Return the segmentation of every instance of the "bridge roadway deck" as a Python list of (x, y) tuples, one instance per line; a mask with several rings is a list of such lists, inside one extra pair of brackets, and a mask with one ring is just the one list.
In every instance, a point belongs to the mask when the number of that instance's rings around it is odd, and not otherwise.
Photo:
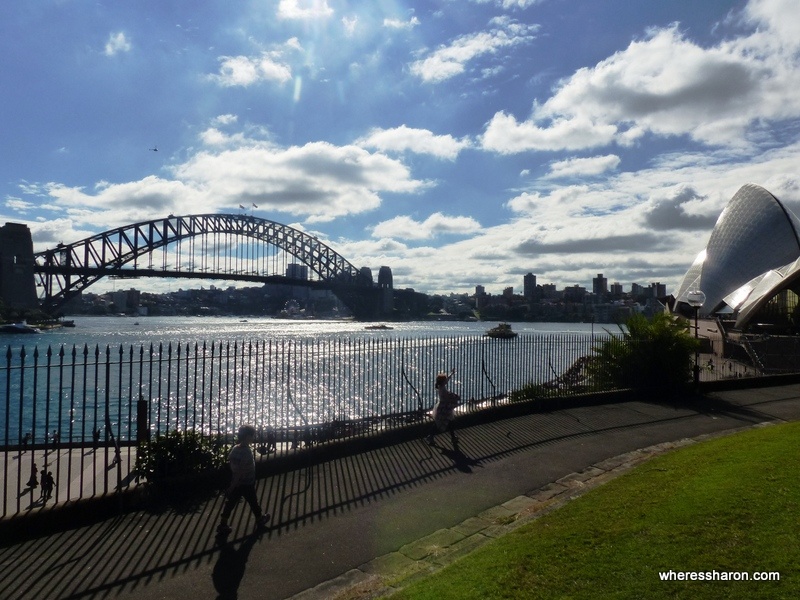
[(2, 540), (0, 547), (0, 599), (122, 598), (157, 599), (183, 598), (308, 599), (336, 597), (335, 591), (355, 582), (365, 588), (380, 582), (376, 574), (391, 565), (413, 570), (415, 563), (429, 570), (435, 563), (436, 550), (445, 553), (463, 539), (462, 552), (468, 551), (473, 540), (504, 530), (501, 524), (540, 496), (581, 484), (582, 475), (609, 473), (609, 465), (619, 465), (637, 453), (616, 460), (620, 455), (659, 444), (761, 424), (800, 419), (800, 384), (711, 393), (701, 403), (658, 404), (644, 400), (526, 415), (462, 429), (457, 452), (443, 435), (433, 447), (418, 439), (260, 479), (257, 488), (262, 504), (273, 516), (267, 530), (254, 533), (254, 520), (242, 503), (234, 513), (233, 532), (226, 545), (217, 544), (214, 533), (223, 498), (216, 497), (184, 512), (139, 512), (27, 541)]

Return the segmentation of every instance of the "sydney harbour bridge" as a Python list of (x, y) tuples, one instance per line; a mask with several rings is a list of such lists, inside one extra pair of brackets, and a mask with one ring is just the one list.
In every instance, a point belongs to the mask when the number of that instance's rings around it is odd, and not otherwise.
[(315, 237), (290, 226), (245, 214), (202, 214), (168, 217), (126, 225), (68, 244), (59, 243), (55, 248), (33, 253), (30, 233), (24, 225), (8, 223), (0, 229), (0, 291), (6, 304), (24, 302), (26, 296), (35, 295), (40, 308), (50, 314), (58, 314), (67, 302), (104, 277), (131, 278), (157, 277), (203, 279), (298, 285), (331, 290), (356, 318), (366, 320), (387, 317), (391, 310), (392, 285), (390, 268), (383, 266), (376, 284), (369, 269), (356, 267), (330, 247)]

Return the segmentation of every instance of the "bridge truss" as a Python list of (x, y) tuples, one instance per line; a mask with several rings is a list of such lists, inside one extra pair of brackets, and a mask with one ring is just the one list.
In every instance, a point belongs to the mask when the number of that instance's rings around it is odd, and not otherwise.
[(301, 284), (335, 289), (352, 288), (369, 289), (373, 282), (343, 257), (315, 237), (287, 225), (247, 215), (223, 214), (175, 216), (132, 224), (101, 233), (70, 244), (60, 244), (55, 248), (36, 253), (34, 270), (42, 308), (51, 313), (103, 277), (179, 277)]

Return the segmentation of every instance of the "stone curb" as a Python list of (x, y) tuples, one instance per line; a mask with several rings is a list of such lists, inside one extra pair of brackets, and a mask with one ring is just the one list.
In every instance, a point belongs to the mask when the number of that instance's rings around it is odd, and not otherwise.
[(289, 600), (366, 600), (390, 596), (412, 582), (436, 572), (487, 543), (563, 506), (568, 502), (616, 478), (658, 455), (699, 442), (736, 434), (751, 429), (772, 425), (776, 422), (765, 421), (757, 424), (658, 444), (609, 458), (489, 509), (453, 527), (437, 531), (430, 535), (405, 545), (397, 551), (376, 558), (335, 578), (293, 596)]

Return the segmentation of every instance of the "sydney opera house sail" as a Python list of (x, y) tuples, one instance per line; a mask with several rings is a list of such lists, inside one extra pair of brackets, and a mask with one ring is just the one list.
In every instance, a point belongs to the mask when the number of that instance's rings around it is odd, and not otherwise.
[(747, 183), (736, 193), (719, 217), (705, 249), (699, 254), (679, 285), (675, 297), (678, 308), (686, 307), (687, 295), (693, 290), (702, 290), (706, 296), (706, 301), (700, 311), (701, 316), (724, 315), (735, 320), (735, 328), (746, 328), (755, 317), (768, 316), (786, 326), (800, 326), (800, 314), (797, 307), (797, 294), (792, 290), (800, 281), (800, 219), (787, 209), (782, 202), (762, 187)]

